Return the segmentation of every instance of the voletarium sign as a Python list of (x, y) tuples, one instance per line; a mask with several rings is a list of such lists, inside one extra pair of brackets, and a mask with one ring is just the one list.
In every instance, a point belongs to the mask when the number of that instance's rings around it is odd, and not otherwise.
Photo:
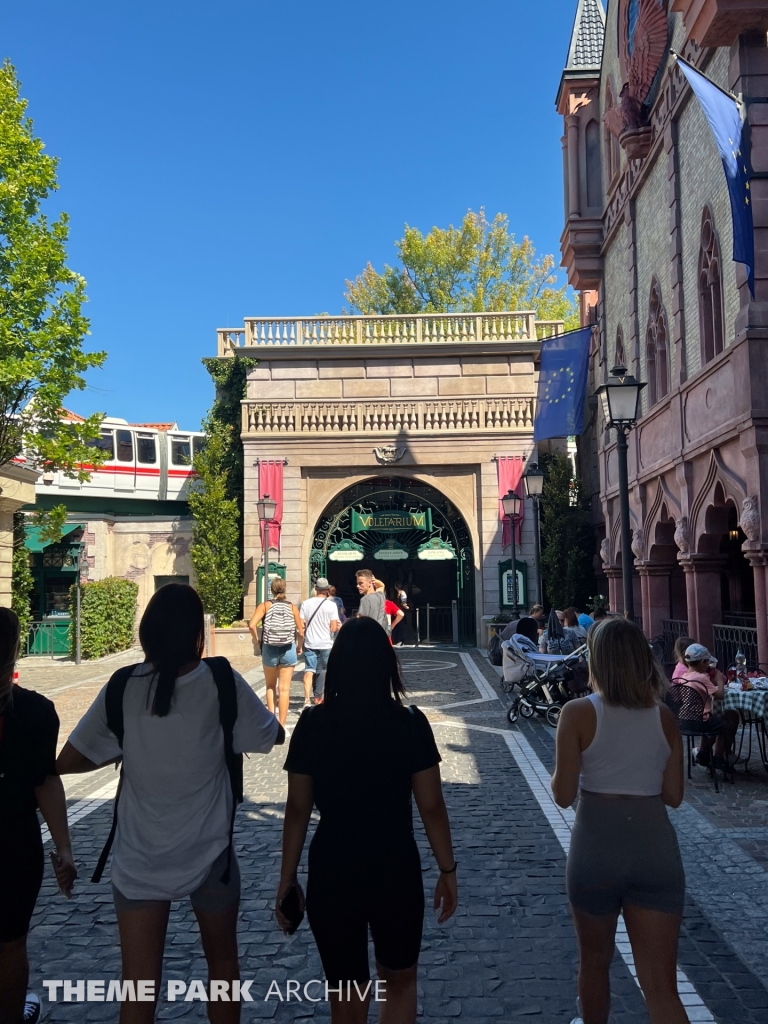
[(413, 530), (432, 531), (431, 509), (419, 512), (379, 512), (362, 514), (351, 510), (351, 529), (352, 533), (371, 531), (391, 532)]

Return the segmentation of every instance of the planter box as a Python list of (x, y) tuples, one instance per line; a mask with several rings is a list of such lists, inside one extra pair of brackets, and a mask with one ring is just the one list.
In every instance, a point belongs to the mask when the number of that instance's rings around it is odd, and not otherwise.
[(209, 655), (223, 656), (227, 658), (245, 656), (261, 656), (258, 648), (246, 627), (235, 627), (233, 628), (215, 628), (213, 650), (205, 652)]

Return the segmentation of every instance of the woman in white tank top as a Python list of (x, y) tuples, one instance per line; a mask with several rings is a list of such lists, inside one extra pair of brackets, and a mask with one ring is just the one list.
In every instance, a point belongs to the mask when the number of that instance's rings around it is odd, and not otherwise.
[(610, 617), (593, 626), (588, 635), (591, 696), (569, 702), (562, 710), (556, 738), (556, 765), (551, 784), (556, 803), (566, 808), (579, 798), (567, 863), (567, 889), (580, 950), (578, 985), (583, 1024), (607, 1024), (610, 1008), (609, 968), (613, 956), (618, 915), (623, 912), (638, 976), (652, 1024), (684, 1024), (689, 1020), (677, 992), (676, 965), (685, 883), (677, 839), (665, 806), (678, 807), (682, 801), (684, 784), (682, 742), (673, 714), (662, 702), (667, 682), (641, 630), (629, 620)]

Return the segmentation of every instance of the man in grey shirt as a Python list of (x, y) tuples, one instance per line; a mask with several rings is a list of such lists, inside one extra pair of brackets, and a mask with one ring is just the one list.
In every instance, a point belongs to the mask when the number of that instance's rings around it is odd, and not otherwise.
[(389, 636), (389, 622), (385, 610), (385, 598), (383, 592), (376, 592), (373, 572), (364, 569), (356, 572), (357, 588), (361, 598), (357, 616), (362, 617), (370, 617), (377, 621)]

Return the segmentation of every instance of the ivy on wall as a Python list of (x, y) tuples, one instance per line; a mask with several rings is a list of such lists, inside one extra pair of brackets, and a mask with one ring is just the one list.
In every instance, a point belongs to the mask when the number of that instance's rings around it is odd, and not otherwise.
[(24, 514), (16, 511), (13, 518), (12, 586), (11, 608), (19, 618), (21, 626), (21, 635), (23, 644), (32, 616), (30, 599), (34, 584), (34, 581), (30, 567), (30, 555), (25, 545), (26, 535)]
[(560, 610), (572, 605), (584, 610), (594, 589), (594, 573), (592, 565), (593, 537), (587, 506), (581, 494), (580, 483), (573, 470), (571, 461), (563, 454), (542, 457), (541, 461), (545, 474), (544, 486), (541, 501), (541, 568), (546, 602)]
[(241, 433), (242, 399), (246, 396), (247, 374), (257, 364), (256, 360), (243, 357), (225, 359), (203, 359), (204, 364), (217, 387), (214, 402), (203, 426), (207, 440), (192, 464), (198, 477), (189, 495), (190, 510), (195, 520), (190, 554), (196, 577), (196, 585), (206, 612), (213, 615), (218, 626), (228, 626), (242, 615), (243, 579), (243, 532), (244, 466)]
[[(81, 584), (81, 655), (83, 659), (91, 659), (128, 649), (133, 645), (137, 607), (138, 585), (133, 581), (117, 577), (109, 577), (102, 580)], [(73, 620), (70, 636), (71, 653), (74, 657), (76, 639), (75, 617), (76, 597), (76, 584), (72, 585), (70, 592)]]

